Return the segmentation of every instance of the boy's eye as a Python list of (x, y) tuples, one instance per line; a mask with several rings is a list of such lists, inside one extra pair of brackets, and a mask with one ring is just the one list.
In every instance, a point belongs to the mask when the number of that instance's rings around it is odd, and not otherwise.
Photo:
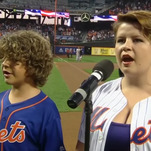
[(21, 63), (18, 61), (13, 64), (18, 65)]

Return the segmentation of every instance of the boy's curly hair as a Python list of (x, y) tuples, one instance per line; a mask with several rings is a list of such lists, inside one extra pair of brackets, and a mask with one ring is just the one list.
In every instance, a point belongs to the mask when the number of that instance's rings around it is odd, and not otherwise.
[(4, 36), (0, 39), (0, 58), (6, 58), (14, 62), (19, 61), (23, 63), (25, 65), (26, 69), (26, 74), (27, 76), (32, 78), (36, 86), (43, 86), (46, 82), (49, 75), (53, 66), (53, 55), (52, 55), (50, 42), (41, 35), (38, 33), (31, 30), (20, 30), (15, 32), (14, 32)]

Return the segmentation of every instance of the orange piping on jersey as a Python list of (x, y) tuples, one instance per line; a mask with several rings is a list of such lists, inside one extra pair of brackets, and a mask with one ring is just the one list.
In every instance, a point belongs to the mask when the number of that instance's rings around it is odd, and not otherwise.
[[(4, 100), (3, 102), (4, 98), (9, 91), (7, 91), (4, 95), (1, 102), (1, 108), (0, 119), (0, 123), (1, 121), (3, 109), (3, 104)], [(1, 151), (3, 151), (3, 143), (1, 143)]]
[(9, 116), (6, 123), (5, 127), (6, 129), (9, 121), (9, 120), (14, 113), (18, 111), (26, 109), (41, 103), (42, 102), (47, 98), (48, 98), (48, 96), (44, 96), (46, 97), (44, 98), (38, 102), (34, 104), (21, 108), (13, 111)]
[(3, 143), (1, 143), (1, 151), (3, 151)]
[(1, 121), (3, 109), (3, 99), (1, 102), (1, 106), (0, 119), (0, 123)]
[[(18, 111), (26, 109), (41, 103), (42, 102), (49, 97), (47, 96), (46, 95), (43, 99), (36, 103), (22, 108), (15, 110), (10, 114), (7, 120), (5, 127), (5, 130), (7, 128), (9, 120), (14, 113)], [(1, 151), (3, 151), (3, 143), (1, 143)], [(4, 94), (4, 96), (5, 96), (5, 95)], [(3, 96), (3, 98), (4, 98), (4, 97)], [(2, 101), (3, 101), (3, 100), (2, 99)]]
[(4, 95), (1, 102), (1, 108), (0, 119), (0, 123), (1, 121), (3, 109), (3, 104), (4, 100), (3, 102), (4, 98), (9, 91), (7, 91)]

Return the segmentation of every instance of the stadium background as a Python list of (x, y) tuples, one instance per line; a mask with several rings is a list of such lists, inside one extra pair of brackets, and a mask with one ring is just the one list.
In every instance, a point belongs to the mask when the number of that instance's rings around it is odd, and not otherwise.
[[(112, 29), (112, 23), (117, 19), (116, 17), (119, 12), (124, 13), (131, 10), (137, 10), (144, 9), (151, 10), (151, 0), (23, 0), (0, 0), (0, 36), (2, 36), (9, 32), (16, 30), (23, 29), (31, 29), (42, 33), (45, 37), (49, 39), (52, 45), (52, 50), (55, 58), (63, 60), (59, 62), (55, 62), (55, 66), (59, 71), (62, 77), (66, 83), (71, 93), (72, 93), (80, 86), (81, 82), (89, 77), (89, 73), (88, 73), (83, 70), (87, 69), (92, 69), (96, 62), (90, 63), (88, 58), (87, 62), (83, 61), (86, 56), (96, 56), (100, 57), (100, 61), (103, 56), (109, 56), (114, 57), (114, 35)], [(62, 121), (64, 140), (67, 151), (74, 151), (77, 139), (79, 126), (80, 126), (81, 115), (82, 111), (60, 112)], [(75, 61), (75, 53), (78, 46), (82, 47), (83, 53), (83, 59), (80, 63)], [(66, 58), (66, 51), (71, 48), (73, 52), (73, 58)], [(84, 103), (79, 106), (83, 107)], [(115, 69), (117, 66), (115, 63)]]

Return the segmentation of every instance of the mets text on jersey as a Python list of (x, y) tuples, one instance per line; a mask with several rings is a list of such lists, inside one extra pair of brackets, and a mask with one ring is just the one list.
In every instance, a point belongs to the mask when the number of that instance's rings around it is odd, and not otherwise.
[[(5, 143), (3, 142), (9, 141), (11, 143), (18, 142), (20, 143), (24, 141), (25, 139), (25, 133), (24, 129), (25, 127), (24, 125), (20, 125), (21, 122), (20, 121), (16, 121), (14, 125), (13, 123), (11, 126), (11, 131), (8, 133), (7, 129), (4, 129), (0, 130), (0, 143)], [(16, 135), (17, 130), (21, 130), (17, 133)]]
[[(151, 126), (149, 130), (149, 132), (145, 127), (141, 126), (142, 127), (138, 127), (132, 134), (132, 138), (131, 136), (130, 142), (135, 144), (137, 145), (141, 145), (147, 142), (147, 141), (151, 142)], [(95, 109), (94, 110), (92, 114), (91, 121), (91, 125), (90, 129), (92, 133), (93, 132), (97, 130), (98, 130), (102, 131), (105, 123), (108, 120), (106, 119), (99, 124), (98, 125), (96, 124), (100, 117), (106, 112), (110, 110), (110, 108), (102, 107), (98, 107)], [(148, 125), (151, 125), (151, 120), (149, 120), (148, 123)]]

